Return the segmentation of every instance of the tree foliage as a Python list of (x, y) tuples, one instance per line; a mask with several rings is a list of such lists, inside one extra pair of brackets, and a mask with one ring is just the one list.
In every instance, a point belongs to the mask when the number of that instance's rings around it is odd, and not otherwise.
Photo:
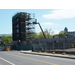
[(3, 38), (2, 39), (5, 44), (6, 44), (11, 41), (12, 41), (12, 36), (3, 36)]
[[(64, 37), (65, 37), (66, 31), (60, 31), (59, 34), (56, 34), (54, 35), (54, 31), (51, 31), (51, 28), (50, 30), (46, 29), (44, 32), (44, 33), (47, 39), (48, 38), (52, 38), (53, 36), (59, 36), (59, 38)], [(6, 44), (11, 41), (12, 41), (12, 36), (3, 36), (3, 39), (2, 39), (4, 43), (5, 41), (5, 45)], [(44, 38), (43, 33), (41, 32), (37, 33), (35, 33), (35, 38), (34, 36), (35, 39), (40, 38)]]
[(64, 38), (66, 34), (66, 31), (60, 31), (59, 34), (60, 39), (62, 36)]
[[(49, 30), (46, 29), (44, 32), (44, 33), (47, 39), (48, 38), (52, 38), (52, 36), (50, 34), (51, 29)], [(39, 38), (44, 38), (43, 33), (41, 32), (37, 33), (35, 33), (35, 37), (36, 39)]]
[[(56, 34), (54, 35), (54, 31), (51, 31), (51, 28), (50, 30), (46, 29), (44, 32), (44, 33), (47, 39), (48, 38), (52, 38), (53, 36), (58, 36), (60, 39), (61, 37), (64, 38), (66, 34), (66, 31), (60, 31), (59, 34)], [(43, 33), (41, 32), (39, 33), (35, 33), (35, 37), (36, 39), (39, 38), (44, 38)]]

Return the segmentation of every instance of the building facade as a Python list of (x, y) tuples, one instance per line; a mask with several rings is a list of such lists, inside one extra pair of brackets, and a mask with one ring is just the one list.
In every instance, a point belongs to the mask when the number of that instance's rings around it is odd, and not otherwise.
[[(22, 14), (18, 13), (12, 18), (12, 26), (13, 30), (12, 28), (13, 34), (13, 41), (20, 40), (22, 41), (26, 39), (26, 38), (25, 31), (26, 33), (25, 28), (25, 22), (23, 21), (24, 15), (22, 18)], [(22, 24), (22, 22), (23, 22), (23, 23)], [(23, 26), (23, 24), (24, 24), (24, 25)], [(21, 33), (22, 33), (22, 34), (21, 35)]]
[(75, 37), (75, 31), (70, 32), (70, 30), (69, 32), (67, 27), (65, 27), (64, 30), (65, 31), (67, 32), (66, 36), (68, 37), (66, 38), (71, 38)]
[(71, 32), (67, 32), (67, 37), (70, 38), (68, 37), (72, 38), (75, 37), (75, 31)]

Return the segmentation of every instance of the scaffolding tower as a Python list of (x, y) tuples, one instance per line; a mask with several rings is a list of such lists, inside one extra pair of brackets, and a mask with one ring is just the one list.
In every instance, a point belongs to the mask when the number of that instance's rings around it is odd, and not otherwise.
[(33, 13), (27, 13), (28, 20), (24, 23), (26, 23), (26, 39), (30, 39), (30, 40), (34, 38), (35, 36), (35, 24), (32, 23), (35, 21), (35, 14)]

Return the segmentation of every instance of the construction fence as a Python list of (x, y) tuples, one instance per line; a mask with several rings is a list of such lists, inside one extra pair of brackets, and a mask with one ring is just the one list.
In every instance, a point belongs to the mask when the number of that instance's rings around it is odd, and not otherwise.
[(42, 51), (46, 52), (44, 51), (48, 52), (52, 52), (61, 53), (65, 53), (65, 52), (70, 54), (73, 53), (75, 54), (75, 42), (47, 42), (47, 43), (33, 44), (33, 48), (35, 52), (41, 51), (44, 52)]
[(0, 50), (4, 51), (3, 50), (5, 51), (6, 48), (9, 48), (11, 50), (32, 50), (32, 45), (0, 45)]

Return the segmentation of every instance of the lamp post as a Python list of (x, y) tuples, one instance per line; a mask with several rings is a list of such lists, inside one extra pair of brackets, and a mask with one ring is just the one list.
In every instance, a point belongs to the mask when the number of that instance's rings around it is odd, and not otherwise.
[(19, 40), (19, 46), (21, 41), (22, 40)]

